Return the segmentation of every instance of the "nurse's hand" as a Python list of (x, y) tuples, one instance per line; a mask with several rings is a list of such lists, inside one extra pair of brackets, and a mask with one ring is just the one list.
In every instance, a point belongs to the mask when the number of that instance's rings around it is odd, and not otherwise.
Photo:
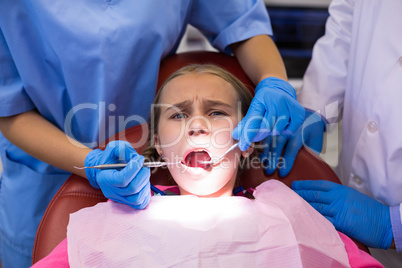
[[(274, 136), (269, 136), (263, 141), (264, 151), (260, 154), (260, 158), (265, 168), (265, 172), (270, 175), (278, 168), (279, 170), (279, 175), (283, 177), (289, 174), (293, 166), (296, 156), (303, 145), (314, 151), (315, 153), (319, 154), (322, 149), (325, 124), (320, 115), (316, 114), (309, 110), (306, 110), (305, 118), (303, 123), (294, 134), (286, 135), (286, 134)], [(281, 154), (286, 145), (286, 148), (282, 158)]]
[(294, 181), (292, 184), (292, 189), (313, 206), (319, 212), (329, 220), (335, 227), (339, 231), (359, 241), (369, 247), (385, 249), (390, 248), (393, 239), (393, 235), (390, 217), (389, 207), (368, 196), (363, 194), (352, 188), (328, 181)]
[(86, 169), (86, 175), (91, 185), (96, 188), (100, 188), (106, 197), (117, 202), (126, 204), (136, 209), (144, 209), (147, 205), (150, 199), (151, 194), (150, 185), (150, 168), (143, 167), (144, 157), (137, 153), (130, 143), (123, 141), (112, 141), (107, 146), (104, 151), (97, 149), (90, 152), (86, 157), (85, 162), (85, 166), (93, 166), (103, 164), (117, 163), (122, 160), (127, 162), (127, 166), (121, 170), (113, 169), (106, 170), (94, 169)]
[(303, 121), (305, 114), (305, 110), (299, 103), (296, 98), (296, 93), (294, 88), (287, 82), (281, 79), (273, 77), (269, 77), (261, 81), (255, 90), (256, 93), (251, 103), (247, 114), (233, 131), (232, 135), (234, 139), (239, 140), (239, 147), (243, 152), (250, 146), (252, 142), (257, 142), (262, 140), (269, 135), (275, 135), (284, 133), (294, 133)]

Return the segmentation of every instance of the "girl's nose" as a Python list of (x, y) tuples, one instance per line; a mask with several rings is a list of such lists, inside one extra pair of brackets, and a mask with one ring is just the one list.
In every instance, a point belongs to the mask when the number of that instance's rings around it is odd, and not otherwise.
[(189, 136), (201, 135), (205, 134), (203, 135), (209, 134), (210, 130), (210, 123), (205, 117), (201, 116), (197, 116), (190, 119), (191, 120), (187, 123), (189, 124), (188, 133)]

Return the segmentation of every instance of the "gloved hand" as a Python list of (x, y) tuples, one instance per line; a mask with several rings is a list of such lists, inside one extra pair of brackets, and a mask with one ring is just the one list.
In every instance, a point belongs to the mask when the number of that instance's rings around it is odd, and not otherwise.
[(388, 249), (391, 245), (393, 239), (393, 235), (390, 217), (389, 207), (364, 194), (363, 194), (352, 188), (325, 180), (323, 181), (294, 181), (291, 188), (297, 193), (334, 225), (337, 230), (353, 238), (370, 247), (377, 248)]
[(256, 93), (253, 99), (246, 115), (232, 132), (232, 137), (240, 142), (239, 147), (243, 152), (250, 146), (252, 142), (257, 142), (262, 140), (269, 135), (276, 135), (285, 131), (288, 133), (294, 133), (303, 121), (305, 113), (304, 109), (298, 102), (296, 98), (296, 93), (293, 87), (287, 82), (281, 79), (273, 77), (269, 77), (261, 81), (255, 90)]
[[(321, 152), (323, 143), (323, 137), (325, 128), (325, 124), (320, 115), (316, 114), (309, 110), (306, 110), (306, 114), (304, 122), (294, 134), (288, 135), (284, 134), (275, 136), (270, 135), (263, 141), (264, 151), (260, 154), (260, 158), (265, 168), (265, 172), (270, 175), (278, 168), (279, 170), (279, 175), (283, 177), (289, 174), (293, 166), (296, 156), (303, 145), (311, 149), (318, 154)], [(283, 150), (286, 145), (286, 148), (282, 158), (280, 158)]]
[(120, 170), (114, 169), (103, 170), (97, 169), (86, 169), (86, 175), (91, 185), (96, 188), (100, 188), (106, 197), (117, 202), (126, 204), (136, 209), (142, 209), (146, 207), (150, 199), (151, 194), (150, 185), (150, 168), (143, 167), (144, 157), (137, 153), (130, 143), (123, 141), (111, 141), (106, 147), (104, 151), (99, 149), (93, 150), (86, 156), (85, 162), (85, 166), (93, 166), (103, 164), (118, 163), (122, 160), (128, 162), (126, 167)]

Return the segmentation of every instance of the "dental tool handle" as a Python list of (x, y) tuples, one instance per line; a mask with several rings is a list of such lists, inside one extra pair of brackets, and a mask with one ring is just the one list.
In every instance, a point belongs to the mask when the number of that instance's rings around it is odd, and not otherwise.
[(114, 169), (123, 168), (127, 166), (127, 163), (119, 163), (115, 164), (104, 164), (93, 166), (80, 167), (76, 167), (74, 168), (81, 169), (103, 169), (101, 170), (110, 169)]
[(144, 162), (143, 166), (148, 167), (160, 167), (170, 165), (174, 165), (182, 163), (180, 161), (178, 162)]
[[(95, 166), (80, 167), (76, 167), (74, 168), (81, 169), (91, 168), (94, 169), (114, 169), (123, 168), (127, 166), (127, 163), (117, 163), (115, 164), (103, 164)], [(182, 163), (180, 162), (144, 162), (143, 166), (146, 167), (159, 167), (167, 165), (172, 165)]]

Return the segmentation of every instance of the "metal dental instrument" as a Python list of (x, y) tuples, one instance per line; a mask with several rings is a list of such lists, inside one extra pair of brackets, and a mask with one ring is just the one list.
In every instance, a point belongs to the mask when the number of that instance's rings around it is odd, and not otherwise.
[[(127, 163), (117, 163), (115, 164), (103, 164), (95, 166), (77, 167), (75, 166), (76, 169), (84, 169), (88, 168), (97, 169), (112, 169), (123, 168), (127, 166)], [(199, 161), (199, 163), (206, 164), (210, 164), (214, 165), (220, 162), (224, 157), (226, 155), (233, 150), (238, 147), (239, 143), (235, 143), (222, 155), (217, 159), (216, 160), (204, 161)], [(181, 161), (177, 162), (144, 162), (143, 166), (146, 167), (160, 167), (168, 165), (176, 165), (182, 163)]]
[[(123, 168), (127, 166), (127, 163), (117, 163), (115, 164), (103, 164), (95, 166), (77, 167), (75, 166), (76, 169), (85, 169), (89, 168), (94, 169), (112, 169)], [(168, 165), (173, 165), (181, 163), (180, 161), (178, 162), (144, 162), (143, 166), (146, 167), (160, 167)]]
[(220, 162), (224, 157), (226, 155), (230, 152), (232, 151), (239, 146), (239, 142), (234, 144), (226, 151), (226, 152), (217, 159), (216, 160), (212, 160), (212, 159), (209, 161), (199, 161), (199, 163), (204, 164), (210, 164), (214, 165)]

